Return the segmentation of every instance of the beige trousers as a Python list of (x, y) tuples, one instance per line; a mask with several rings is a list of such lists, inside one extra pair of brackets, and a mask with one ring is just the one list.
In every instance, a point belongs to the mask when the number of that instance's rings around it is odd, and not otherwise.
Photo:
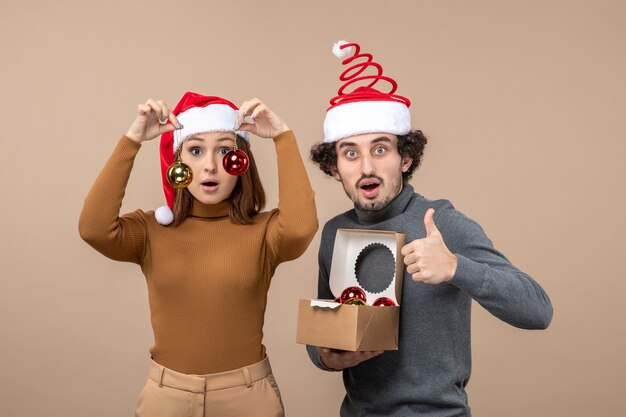
[(135, 417), (284, 417), (284, 410), (278, 387), (272, 374), (268, 357), (263, 360), (250, 366), (226, 372), (204, 375), (189, 375), (170, 370), (152, 360), (147, 381), (141, 393), (135, 413)]

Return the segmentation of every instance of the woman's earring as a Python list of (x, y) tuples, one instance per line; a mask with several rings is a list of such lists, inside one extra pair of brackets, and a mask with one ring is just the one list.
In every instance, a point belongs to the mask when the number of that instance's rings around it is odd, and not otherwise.
[(232, 175), (237, 176), (243, 175), (247, 171), (249, 164), (249, 159), (247, 154), (243, 151), (237, 148), (236, 139), (237, 141), (237, 136), (235, 132), (233, 132), (235, 135), (235, 143), (233, 149), (226, 154), (223, 158), (222, 162), (224, 168), (226, 172)]
[(168, 183), (173, 187), (179, 189), (183, 189), (187, 187), (191, 182), (193, 177), (192, 170), (185, 164), (181, 161), (180, 152), (177, 155), (175, 162), (171, 164), (168, 168), (166, 176)]

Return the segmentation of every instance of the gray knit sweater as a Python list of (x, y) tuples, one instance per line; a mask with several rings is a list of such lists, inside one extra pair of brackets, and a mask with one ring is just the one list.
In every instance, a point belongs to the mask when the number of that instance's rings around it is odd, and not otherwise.
[[(455, 276), (448, 282), (436, 285), (414, 282), (405, 270), (401, 302), (399, 350), (389, 351), (342, 372), (346, 393), (340, 412), (342, 417), (423, 416), (434, 417), (471, 416), (465, 389), (471, 373), (471, 349), (470, 345), (471, 299), (475, 300), (495, 316), (516, 327), (527, 329), (544, 329), (549, 325), (553, 313), (551, 303), (546, 293), (531, 277), (514, 267), (493, 245), (479, 225), (459, 212), (446, 200), (430, 201), (415, 192), (410, 185), (404, 184), (403, 191), (382, 211), (371, 213), (353, 209), (330, 220), (323, 229), (319, 253), (319, 271), (318, 298), (333, 298), (328, 282), (336, 231), (340, 228), (386, 230), (406, 232), (406, 242), (426, 236), (423, 218), (428, 208), (435, 208), (435, 223), (450, 251), (459, 258)], [(318, 367), (325, 369), (315, 348), (307, 346), (309, 356)]]

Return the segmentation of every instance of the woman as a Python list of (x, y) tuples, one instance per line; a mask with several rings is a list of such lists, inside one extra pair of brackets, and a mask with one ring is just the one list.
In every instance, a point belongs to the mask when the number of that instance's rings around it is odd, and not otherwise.
[[(102, 254), (115, 260), (138, 263), (146, 277), (155, 342), (150, 351), (152, 359), (149, 376), (136, 409), (136, 416), (283, 416), (284, 412), (280, 395), (262, 344), (262, 328), (270, 279), (279, 263), (297, 258), (305, 251), (318, 227), (313, 193), (293, 134), (282, 120), (258, 99), (247, 101), (239, 108), (223, 98), (186, 93), (172, 112), (163, 101), (150, 100), (138, 106), (136, 119), (120, 141), (86, 198), (79, 224), (80, 236)], [(164, 188), (168, 207), (146, 212), (138, 210), (119, 217), (119, 211), (134, 159), (142, 142), (161, 137), (161, 158)], [(279, 202), (277, 209), (262, 212), (265, 197), (247, 138), (248, 132), (274, 140), (278, 160)], [(221, 160), (235, 145), (248, 154), (250, 168), (241, 176), (229, 175)], [(186, 188), (172, 188), (165, 173), (176, 158), (191, 170), (192, 179)], [(177, 187), (186, 185), (181, 180)]]

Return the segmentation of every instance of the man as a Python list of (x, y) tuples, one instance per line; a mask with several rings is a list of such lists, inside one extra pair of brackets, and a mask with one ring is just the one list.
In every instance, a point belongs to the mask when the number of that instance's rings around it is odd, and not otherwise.
[[(470, 338), (471, 299), (475, 300), (495, 316), (516, 327), (528, 329), (545, 329), (552, 319), (552, 307), (548, 296), (533, 279), (513, 266), (492, 244), (479, 225), (459, 212), (446, 200), (431, 201), (416, 193), (408, 181), (419, 166), (427, 140), (420, 130), (410, 130), (409, 99), (395, 94), (396, 82), (382, 75), (382, 67), (373, 62), (370, 54), (360, 54), (359, 44), (339, 42), (334, 49), (345, 65), (362, 60), (343, 72), (341, 79), (346, 82), (332, 101), (324, 122), (325, 141), (312, 147), (311, 158), (326, 173), (341, 182), (347, 195), (354, 203), (354, 209), (333, 218), (325, 225), (320, 243), (318, 297), (325, 299), (336, 298), (330, 291), (329, 275), (336, 232), (339, 228), (392, 230), (406, 233), (407, 243), (402, 250), (406, 267), (403, 282), (398, 350), (381, 352), (351, 352), (306, 346), (312, 360), (320, 369), (342, 371), (346, 393), (340, 412), (341, 416), (471, 416), (465, 389), (469, 379), (471, 367)], [(383, 93), (371, 87), (380, 79), (392, 83), (392, 92)], [(366, 87), (360, 87), (349, 93), (343, 93), (349, 84), (366, 79), (374, 80)], [(365, 77), (360, 75), (369, 66), (377, 68), (379, 74)]]

